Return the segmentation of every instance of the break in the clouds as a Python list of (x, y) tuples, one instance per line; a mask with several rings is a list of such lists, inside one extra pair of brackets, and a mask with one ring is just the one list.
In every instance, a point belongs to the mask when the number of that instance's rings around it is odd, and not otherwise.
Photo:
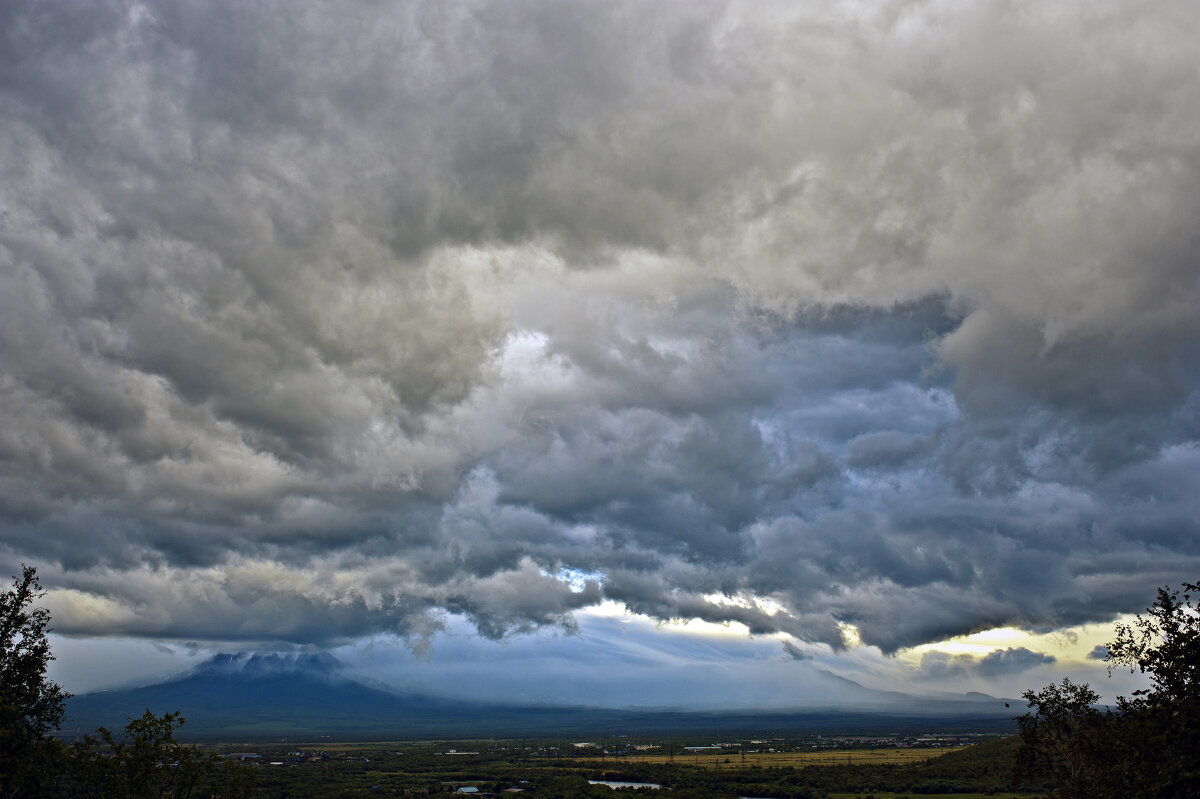
[[(60, 633), (170, 640), (334, 645), (391, 633), (419, 646), (452, 616), (491, 638), (575, 625), (578, 611), (610, 600), (646, 617), (731, 622), (803, 643), (874, 645), (887, 652), (997, 626), (1050, 630), (1144, 608), (1155, 586), (1194, 577), (1200, 564), (1200, 249), (1200, 65), (1195, 4), (467, 2), (6, 4), (0, 16), (0, 561), (40, 565)], [(969, 664), (981, 674), (1037, 665), (1037, 653), (1011, 648)]]

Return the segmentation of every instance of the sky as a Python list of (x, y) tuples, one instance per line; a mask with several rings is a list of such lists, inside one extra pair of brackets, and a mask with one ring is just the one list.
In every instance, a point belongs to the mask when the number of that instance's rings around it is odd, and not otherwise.
[(364, 676), (397, 686), (454, 694), (617, 705), (803, 706), (866, 688), (928, 694), (976, 690), (1010, 697), (1071, 674), (1110, 696), (1132, 685), (1127, 675), (1108, 678), (1099, 645), (1165, 586), (1200, 578), (1200, 6), (1190, 2), (471, 2), (11, 2), (0, 13), (0, 567), (37, 566), (54, 620), (55, 676), (74, 692), (181, 671), (217, 651), (333, 651)]

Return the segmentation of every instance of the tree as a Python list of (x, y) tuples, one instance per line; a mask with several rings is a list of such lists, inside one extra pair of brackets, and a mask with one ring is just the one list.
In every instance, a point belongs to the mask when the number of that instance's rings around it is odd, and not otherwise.
[(1068, 680), (1024, 695), (1033, 711), (1017, 719), (1022, 742), (1017, 753), (1019, 775), (1051, 780), (1060, 796), (1186, 798), (1200, 796), (1200, 673), (1200, 609), (1192, 601), (1192, 595), (1200, 590), (1198, 583), (1184, 583), (1181, 591), (1159, 588), (1155, 603), (1131, 625), (1117, 624), (1115, 639), (1107, 645), (1109, 667), (1126, 666), (1149, 676), (1151, 688), (1134, 692), (1133, 698), (1117, 697), (1117, 713), (1102, 713), (1094, 706), (1099, 697), (1086, 685), (1074, 685)]
[(1097, 789), (1104, 784), (1103, 774), (1104, 752), (1107, 747), (1107, 718), (1095, 706), (1100, 696), (1086, 684), (1076, 685), (1065, 677), (1060, 685), (1052, 684), (1037, 692), (1027, 690), (1023, 695), (1033, 712), (1017, 718), (1021, 741), (1017, 754), (1017, 773), (1027, 779), (1048, 779), (1058, 787), (1058, 794), (1065, 797), (1090, 797), (1100, 795)]
[(1123, 730), (1121, 738), (1126, 743), (1131, 780), (1147, 792), (1143, 795), (1161, 797), (1200, 797), (1200, 719), (1200, 607), (1192, 603), (1192, 597), (1200, 588), (1197, 583), (1183, 583), (1181, 600), (1179, 590), (1159, 589), (1155, 603), (1131, 625), (1117, 624), (1117, 638), (1108, 644), (1110, 668), (1121, 665), (1150, 676), (1151, 688), (1134, 692), (1134, 698), (1118, 698), (1119, 716)]
[(1171, 591), (1159, 587), (1156, 601), (1147, 611), (1148, 617), (1138, 616), (1133, 625), (1117, 624), (1117, 638), (1108, 645), (1108, 662), (1150, 675), (1152, 688), (1145, 692), (1134, 692), (1142, 695), (1146, 704), (1173, 705), (1178, 709), (1194, 709), (1200, 698), (1200, 607), (1192, 604), (1192, 594), (1200, 591), (1200, 584), (1184, 583), (1182, 602), (1179, 589)]
[(44, 595), (34, 567), (24, 565), (22, 578), (14, 578), (12, 590), (0, 593), (0, 796), (6, 797), (44, 794), (55, 779), (61, 761), (62, 747), (58, 741), (49, 737), (50, 731), (59, 729), (65, 714), (64, 702), (69, 696), (60, 686), (46, 678), (47, 663), (53, 659), (46, 636), (51, 615), (47, 609), (31, 607), (35, 601)]
[(178, 712), (157, 716), (147, 709), (142, 716), (130, 721), (120, 739), (103, 726), (97, 732), (98, 738), (88, 735), (72, 749), (70, 776), (66, 787), (68, 793), (81, 796), (122, 797), (137, 799), (183, 798), (197, 795), (248, 796), (253, 783), (253, 775), (246, 769), (221, 760), (216, 754), (202, 752), (196, 746), (179, 743), (174, 738), (174, 731), (185, 722)]

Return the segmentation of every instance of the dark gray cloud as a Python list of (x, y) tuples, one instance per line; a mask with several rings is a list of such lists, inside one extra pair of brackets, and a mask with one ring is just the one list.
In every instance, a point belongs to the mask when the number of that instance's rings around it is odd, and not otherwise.
[(928, 439), (918, 434), (908, 434), (890, 430), (860, 434), (846, 443), (846, 463), (851, 467), (861, 469), (895, 469), (922, 453), (928, 445)]
[[(98, 3), (82, 9), (13, 1), (0, 16), (0, 564), (40, 563), (61, 632), (196, 640), (338, 642), (382, 632), (424, 641), (451, 613), (490, 637), (572, 625), (573, 612), (607, 598), (659, 619), (700, 618), (842, 647), (856, 636), (887, 651), (1001, 624), (1049, 630), (1140, 609), (1153, 586), (1193, 578), (1200, 561), (1196, 476), (1200, 471), (1200, 288), (1194, 226), (1200, 207), (1196, 8), (1111, 2), (1070, 10), (990, 4), (886, 5), (863, 13), (783, 3), (403, 3), (349, 7), (283, 3)], [(1021, 654), (1000, 654), (977, 672), (1028, 663)]]
[(985, 677), (993, 677), (1027, 670), (1035, 666), (1054, 663), (1057, 658), (1047, 654), (1032, 651), (1023, 647), (1010, 647), (1003, 650), (997, 649), (980, 659), (977, 667), (981, 675)]
[(786, 641), (781, 645), (785, 652), (794, 660), (799, 661), (811, 660), (813, 656), (790, 642)]
[(1038, 666), (1056, 663), (1056, 658), (1052, 655), (1032, 651), (1024, 647), (1009, 647), (1004, 649), (997, 649), (979, 658), (969, 655), (952, 655), (937, 651), (928, 651), (922, 656), (920, 668), (923, 677), (932, 680), (945, 680), (976, 676), (991, 680), (1023, 672)]

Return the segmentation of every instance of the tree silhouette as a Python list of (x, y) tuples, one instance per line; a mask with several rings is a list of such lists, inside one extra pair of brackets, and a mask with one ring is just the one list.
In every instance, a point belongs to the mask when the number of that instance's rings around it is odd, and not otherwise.
[(1060, 685), (1052, 684), (1039, 691), (1026, 691), (1023, 695), (1032, 711), (1017, 719), (1021, 743), (1017, 753), (1018, 773), (1028, 779), (1047, 779), (1059, 788), (1057, 793), (1064, 797), (1095, 797), (1103, 783), (1102, 753), (1107, 742), (1107, 718), (1095, 706), (1100, 696), (1086, 684), (1077, 685), (1065, 678)]
[(1056, 795), (1066, 797), (1192, 799), (1200, 795), (1200, 646), (1200, 607), (1192, 603), (1192, 595), (1200, 591), (1198, 583), (1183, 583), (1182, 592), (1160, 587), (1155, 603), (1131, 625), (1117, 624), (1115, 639), (1107, 645), (1109, 668), (1122, 665), (1149, 675), (1151, 688), (1134, 692), (1133, 698), (1117, 697), (1117, 712), (1102, 713), (1095, 706), (1099, 696), (1086, 685), (1074, 685), (1068, 680), (1025, 695), (1032, 711), (1017, 719), (1022, 740), (1017, 755), (1018, 774), (1029, 780), (1045, 779), (1054, 785)]
[(1118, 624), (1116, 640), (1108, 644), (1110, 666), (1125, 666), (1150, 676), (1151, 689), (1134, 692), (1134, 698), (1118, 698), (1118, 704), (1128, 765), (1128, 782), (1157, 797), (1200, 797), (1200, 667), (1200, 607), (1193, 603), (1192, 597), (1200, 588), (1197, 583), (1184, 583), (1181, 591), (1159, 588), (1155, 603), (1131, 625)]
[(50, 617), (48, 609), (31, 607), (44, 593), (38, 580), (35, 567), (24, 565), (22, 577), (14, 578), (12, 590), (0, 592), (0, 797), (43, 795), (54, 781), (61, 765), (62, 747), (58, 741), (49, 737), (50, 731), (59, 729), (65, 713), (64, 702), (69, 695), (59, 686), (46, 678), (47, 663), (53, 659), (46, 636)]
[(185, 722), (178, 712), (157, 716), (149, 709), (141, 716), (131, 720), (119, 738), (106, 728), (98, 728), (97, 737), (87, 736), (73, 747), (70, 772), (65, 791), (66, 795), (147, 799), (178, 798), (197, 796), (243, 797), (251, 794), (255, 778), (248, 769), (223, 760), (214, 753), (201, 751), (196, 746), (179, 743), (174, 738), (175, 730)]

